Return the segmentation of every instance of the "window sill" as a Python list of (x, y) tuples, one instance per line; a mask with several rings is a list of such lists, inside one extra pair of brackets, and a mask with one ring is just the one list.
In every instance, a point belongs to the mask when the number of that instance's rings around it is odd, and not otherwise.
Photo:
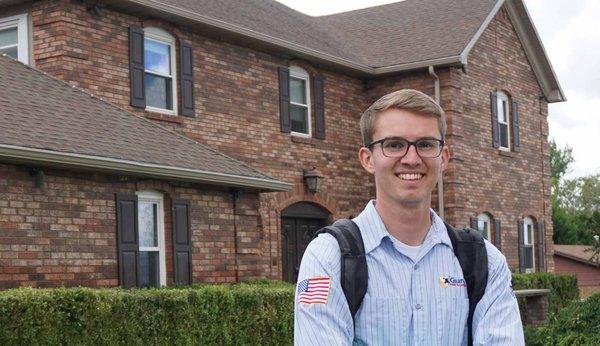
[(184, 122), (182, 118), (178, 116), (174, 115), (169, 115), (147, 111), (145, 113), (145, 117), (153, 120), (157, 120), (167, 122), (181, 124)]
[(303, 137), (292, 135), (291, 136), (291, 141), (297, 143), (302, 143), (307, 144), (314, 145), (314, 141), (313, 138), (309, 137)]
[(499, 148), (498, 153), (500, 156), (511, 157), (516, 157), (516, 152), (501, 150)]

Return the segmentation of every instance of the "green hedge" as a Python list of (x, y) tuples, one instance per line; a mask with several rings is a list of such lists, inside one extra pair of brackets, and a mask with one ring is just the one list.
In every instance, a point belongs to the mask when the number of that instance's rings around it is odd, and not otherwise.
[[(529, 274), (513, 274), (512, 277), (513, 290), (532, 289), (550, 289), (549, 300), (549, 309), (551, 313), (557, 312), (571, 302), (579, 299), (579, 292), (576, 275), (569, 275), (549, 273), (533, 273)], [(519, 304), (522, 318), (525, 320), (524, 298), (519, 298)]]
[(110, 345), (173, 344), (233, 345), (248, 344), (283, 345), (290, 344), (293, 337), (293, 286), (288, 284), (268, 284), (213, 285), (194, 286), (190, 288), (133, 290), (74, 288), (42, 289), (20, 288), (0, 292), (0, 345), (79, 344)]
[(577, 301), (571, 302), (568, 306), (552, 316), (548, 324), (538, 327), (526, 327), (525, 332), (526, 344), (534, 346), (549, 345), (569, 346), (572, 345), (600, 345), (600, 293), (596, 293), (583, 301)]

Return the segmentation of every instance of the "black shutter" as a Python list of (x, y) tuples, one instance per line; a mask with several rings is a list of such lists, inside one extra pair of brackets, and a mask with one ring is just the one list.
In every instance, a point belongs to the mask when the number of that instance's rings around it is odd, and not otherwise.
[(279, 92), (280, 114), (280, 118), (281, 132), (285, 132), (287, 133), (291, 132), (290, 106), (289, 71), (288, 67), (278, 66), (279, 84)]
[(524, 221), (519, 219), (518, 224), (518, 232), (519, 254), (519, 271), (522, 273), (526, 272), (525, 271), (525, 257), (524, 236)]
[(195, 117), (194, 96), (194, 88), (193, 49), (190, 43), (186, 42), (181, 42), (180, 47), (180, 76), (181, 98), (181, 114), (190, 117)]
[(321, 139), (325, 139), (325, 125), (324, 102), (324, 76), (315, 76), (314, 79), (315, 106), (315, 138)]
[(520, 151), (520, 144), (519, 123), (519, 119), (518, 102), (514, 101), (512, 103), (512, 119), (513, 149), (516, 153)]
[(118, 260), (120, 285), (126, 288), (134, 287), (138, 286), (138, 254), (139, 250), (138, 235), (138, 215), (137, 196), (133, 195), (117, 195), (116, 199), (118, 250)]
[(470, 228), (475, 229), (473, 230), (478, 230), (478, 221), (477, 217), (470, 217)]
[(135, 26), (130, 26), (130, 79), (131, 89), (130, 94), (131, 102), (131, 106), (135, 107), (144, 108), (146, 107), (145, 96), (144, 73), (144, 32), (142, 28)]
[(500, 144), (499, 139), (499, 127), (497, 110), (497, 95), (495, 92), (491, 92), (493, 93), (490, 93), (491, 105), (491, 115), (492, 137), (492, 143), (494, 148), (499, 148)]
[(494, 222), (494, 240), (496, 248), (501, 251), (502, 246), (501, 245), (501, 222), (499, 219), (495, 219)]
[(544, 220), (540, 220), (537, 225), (538, 253), (538, 267), (541, 272), (545, 271), (545, 225)]
[(173, 235), (173, 247), (174, 279), (174, 284), (185, 285), (190, 285), (192, 282), (192, 253), (190, 225), (190, 211), (189, 202), (185, 200), (174, 199), (172, 203)]

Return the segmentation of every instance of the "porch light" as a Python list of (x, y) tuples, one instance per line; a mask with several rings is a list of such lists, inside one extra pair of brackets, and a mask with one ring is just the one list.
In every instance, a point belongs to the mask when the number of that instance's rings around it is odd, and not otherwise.
[(320, 192), (324, 178), (319, 173), (316, 168), (317, 167), (313, 167), (312, 169), (307, 170), (303, 170), (303, 178), (306, 185), (308, 189), (311, 193), (316, 193)]

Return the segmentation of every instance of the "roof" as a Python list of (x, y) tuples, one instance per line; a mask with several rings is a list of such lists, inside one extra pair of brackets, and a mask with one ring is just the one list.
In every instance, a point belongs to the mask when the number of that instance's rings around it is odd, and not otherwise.
[[(125, 0), (104, 0), (102, 4), (148, 16), (154, 16), (199, 29), (206, 33), (213, 31), (226, 33), (244, 43), (251, 42), (292, 53), (296, 57), (331, 65), (365, 76), (375, 76), (431, 66), (467, 65), (468, 55), (482, 33), (500, 8), (505, 5), (544, 94), (550, 103), (566, 100), (538, 35), (522, 0), (409, 0), (326, 16), (313, 17), (294, 10), (274, 0)], [(0, 0), (0, 4), (9, 0)]]
[(258, 171), (242, 162), (229, 157), (176, 132), (161, 126), (145, 118), (126, 111), (70, 85), (23, 64), (6, 56), (0, 56), (0, 89), (2, 93), (0, 100), (0, 158), (6, 160), (32, 162), (63, 167), (84, 168), (146, 176), (275, 191), (289, 190), (291, 184), (279, 181)]
[(592, 246), (586, 245), (558, 245), (554, 244), (554, 255), (563, 257), (567, 258), (590, 265), (600, 267), (600, 263), (596, 263), (591, 261), (593, 251), (587, 249), (592, 249)]

